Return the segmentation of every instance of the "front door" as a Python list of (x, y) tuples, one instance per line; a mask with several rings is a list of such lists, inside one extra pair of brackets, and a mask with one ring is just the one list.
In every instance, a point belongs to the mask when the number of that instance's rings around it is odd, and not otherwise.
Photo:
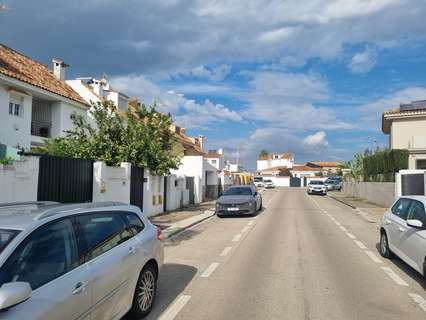
[(18, 247), (5, 263), (0, 270), (0, 284), (15, 281), (21, 281), (28, 282), (33, 290), (32, 296), (24, 302), (0, 314), (0, 319), (30, 319), (41, 319), (45, 320), (54, 319), (90, 319), (91, 296), (90, 275), (88, 266), (80, 263), (75, 234), (72, 221), (68, 218), (53, 222), (41, 227), (28, 236)]
[(403, 257), (404, 255), (401, 251), (400, 245), (401, 243), (401, 236), (403, 232), (407, 230), (406, 221), (408, 213), (408, 210), (411, 204), (411, 200), (406, 198), (400, 198), (391, 209), (391, 212), (388, 217), (390, 222), (388, 229), (389, 233), (388, 236), (388, 240), (392, 251), (393, 251), (399, 256)]
[[(418, 271), (422, 273), (423, 271), (423, 264), (425, 260), (426, 250), (426, 230), (422, 229), (419, 229), (407, 226), (406, 230), (401, 234), (400, 243), (400, 247), (406, 257), (406, 262), (411, 266)], [(421, 202), (416, 200), (412, 200), (412, 203), (408, 211), (407, 220), (412, 219), (421, 221), (426, 227), (426, 215), (424, 206)]]

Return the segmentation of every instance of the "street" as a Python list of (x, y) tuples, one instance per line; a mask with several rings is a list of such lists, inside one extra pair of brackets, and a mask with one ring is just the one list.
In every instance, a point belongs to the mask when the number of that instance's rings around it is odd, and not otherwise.
[(165, 244), (165, 263), (159, 281), (159, 289), (155, 306), (148, 319), (377, 319), (425, 319), (426, 313), (425, 290), (422, 286), (422, 278), (399, 259), (384, 260), (377, 251), (378, 238), (377, 225), (364, 220), (348, 207), (327, 197), (308, 196), (302, 188), (280, 188), (266, 191), (263, 195), (264, 210), (257, 217), (221, 218), (214, 217), (180, 234)]

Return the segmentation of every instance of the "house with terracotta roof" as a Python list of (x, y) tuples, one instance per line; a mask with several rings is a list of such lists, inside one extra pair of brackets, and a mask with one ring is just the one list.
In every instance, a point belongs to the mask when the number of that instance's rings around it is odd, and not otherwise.
[(259, 156), (257, 160), (257, 171), (259, 171), (271, 168), (277, 167), (281, 167), (292, 168), (294, 164), (294, 155), (291, 153), (288, 152), (284, 153), (273, 153), (263, 156)]
[(407, 149), (409, 152), (409, 169), (426, 169), (426, 100), (421, 101), (416, 101), (406, 104), (402, 104), (397, 108), (387, 111), (382, 114), (382, 132), (389, 135), (389, 149)]
[(332, 176), (336, 174), (338, 170), (341, 163), (336, 161), (313, 161), (311, 162), (306, 162), (305, 166), (316, 170), (320, 172), (325, 176)]
[(64, 130), (72, 129), (73, 125), (71, 117), (73, 113), (85, 115), (89, 107), (87, 102), (65, 82), (65, 72), (68, 65), (58, 59), (52, 59), (52, 69), (19, 52), (0, 43), (0, 105), (2, 106), (0, 120), (0, 144), (28, 150), (33, 146), (41, 145), (44, 138), (55, 137), (64, 134)]

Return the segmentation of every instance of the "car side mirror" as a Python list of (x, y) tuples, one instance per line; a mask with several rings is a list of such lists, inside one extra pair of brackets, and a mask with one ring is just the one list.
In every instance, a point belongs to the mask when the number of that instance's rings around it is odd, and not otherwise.
[(406, 222), (408, 227), (409, 226), (415, 228), (423, 229), (424, 227), (423, 223), (419, 220), (415, 219), (408, 219)]
[(255, 193), (254, 191), (254, 196), (257, 196), (258, 194), (257, 190)]
[(31, 297), (32, 291), (30, 284), (26, 282), (9, 282), (11, 283), (6, 283), (1, 286), (0, 291), (0, 311), (2, 311), (21, 303), (25, 301)]

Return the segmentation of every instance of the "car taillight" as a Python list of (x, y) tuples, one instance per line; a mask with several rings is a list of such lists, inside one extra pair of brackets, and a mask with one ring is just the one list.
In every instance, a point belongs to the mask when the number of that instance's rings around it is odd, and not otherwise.
[(157, 239), (161, 241), (165, 240), (164, 239), (164, 235), (163, 237), (162, 231), (160, 227), (157, 227)]

